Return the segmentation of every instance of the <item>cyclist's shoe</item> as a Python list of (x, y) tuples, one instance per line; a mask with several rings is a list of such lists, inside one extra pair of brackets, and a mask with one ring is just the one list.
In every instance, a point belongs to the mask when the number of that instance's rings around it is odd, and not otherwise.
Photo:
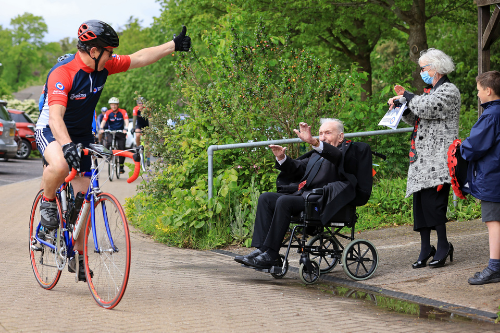
[(42, 226), (48, 230), (52, 230), (58, 228), (59, 224), (56, 201), (42, 201), (40, 208), (41, 221), (40, 222)]
[(150, 158), (148, 158), (147, 157), (146, 162), (147, 167), (150, 167)]
[(119, 170), (120, 174), (124, 174), (125, 173), (124, 166), (121, 165), (120, 168), (120, 172)]
[[(86, 282), (85, 267), (84, 268), (83, 256), (79, 256), (79, 267), (78, 280), (81, 281)], [(71, 273), (75, 273), (76, 269), (76, 264), (75, 257), (73, 257), (69, 259), (68, 266), (68, 271)], [(93, 277), (93, 272), (91, 269), (90, 272), (91, 277)]]

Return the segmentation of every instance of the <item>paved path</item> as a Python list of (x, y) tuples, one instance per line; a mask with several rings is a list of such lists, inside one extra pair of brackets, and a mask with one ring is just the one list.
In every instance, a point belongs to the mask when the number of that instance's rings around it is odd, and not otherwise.
[[(356, 299), (338, 297), (327, 291), (336, 289), (330, 284), (322, 284), (316, 287), (304, 286), (292, 271), (283, 280), (276, 280), (268, 275), (249, 269), (244, 269), (235, 264), (231, 257), (208, 251), (198, 251), (173, 248), (157, 243), (135, 230), (132, 234), (132, 261), (131, 274), (127, 290), (120, 304), (114, 310), (106, 310), (97, 306), (84, 283), (74, 283), (74, 276), (65, 270), (57, 286), (51, 291), (42, 290), (36, 282), (31, 269), (28, 252), (28, 218), (32, 200), (39, 187), (39, 178), (21, 183), (0, 186), (0, 250), (0, 332), (58, 332), (81, 331), (132, 332), (154, 331), (159, 332), (390, 332), (496, 332), (500, 328), (488, 323), (466, 322), (444, 322), (437, 320), (426, 320), (390, 312)], [(121, 201), (134, 194), (134, 187), (122, 179), (104, 185), (104, 190), (117, 194)]]

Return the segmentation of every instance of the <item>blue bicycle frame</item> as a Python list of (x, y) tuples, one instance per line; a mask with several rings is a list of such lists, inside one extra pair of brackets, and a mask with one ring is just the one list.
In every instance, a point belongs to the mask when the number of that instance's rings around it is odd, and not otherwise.
[[(95, 200), (96, 196), (94, 192), (95, 189), (99, 189), (98, 175), (97, 171), (96, 160), (94, 156), (92, 156), (92, 170), (89, 172), (85, 172), (83, 176), (90, 177), (91, 181), (81, 208), (82, 210), (85, 204), (90, 204), (90, 214), (92, 226), (92, 230), (96, 253), (100, 253), (99, 245), (97, 239), (95, 224)], [(67, 223), (63, 215), (64, 241), (66, 248), (67, 259), (75, 257), (73, 249), (74, 243), (74, 239), (70, 236), (70, 232), (67, 228)], [(109, 226), (108, 218), (105, 205), (102, 202), (103, 216), (108, 237), (111, 247), (114, 251), (118, 251), (115, 247)], [(42, 239), (38, 236), (41, 225), (39, 221), (35, 237), (37, 241), (55, 251), (56, 251), (56, 246)], [(56, 193), (62, 206), (62, 200), (66, 200), (62, 194), (68, 187), (68, 183), (63, 183)], [(80, 221), (82, 224), (84, 221)]]

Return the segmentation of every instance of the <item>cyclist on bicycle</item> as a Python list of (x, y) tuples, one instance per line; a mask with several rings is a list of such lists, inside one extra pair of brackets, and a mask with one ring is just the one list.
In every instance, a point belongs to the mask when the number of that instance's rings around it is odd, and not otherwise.
[[(148, 118), (142, 116), (141, 114), (144, 107), (144, 97), (139, 97), (136, 102), (137, 106), (133, 110), (133, 124), (132, 135), (135, 131), (136, 137), (135, 135), (136, 145), (140, 146), (141, 139), (142, 129), (149, 126), (149, 122)], [(150, 158), (148, 153), (146, 162), (148, 167), (150, 165)]]
[[(101, 129), (100, 129), (99, 133), (104, 133), (104, 128), (107, 123), (109, 130), (114, 131), (122, 131), (115, 134), (115, 141), (119, 150), (125, 150), (126, 136), (129, 120), (128, 115), (126, 110), (118, 108), (119, 104), (119, 99), (115, 97), (111, 97), (108, 102), (111, 109), (106, 112), (100, 124)], [(113, 138), (111, 133), (106, 133), (106, 147), (109, 149), (111, 146)], [(124, 164), (125, 156), (119, 156), (120, 174), (125, 173), (124, 168)]]
[[(159, 46), (142, 49), (130, 55), (113, 55), (113, 49), (119, 46), (119, 37), (113, 28), (104, 22), (96, 20), (83, 22), (78, 31), (78, 52), (57, 63), (49, 72), (44, 89), (43, 108), (36, 126), (36, 139), (38, 148), (48, 165), (44, 170), (42, 182), (44, 189), (43, 201), (40, 208), (41, 223), (44, 228), (50, 230), (58, 228), (57, 205), (55, 201), (56, 192), (68, 174), (68, 166), (82, 172), (90, 171), (91, 161), (89, 156), (80, 157), (76, 146), (79, 142), (86, 146), (93, 142), (92, 123), (95, 109), (108, 75), (124, 72), (130, 69), (147, 66), (176, 51), (188, 51), (191, 44), (190, 36), (186, 36), (186, 27), (183, 27), (182, 32), (172, 40)], [(86, 191), (90, 182), (89, 178), (77, 177), (72, 182), (75, 192)], [(79, 237), (74, 247), (79, 253), (83, 253), (83, 237)]]
[(102, 136), (103, 136), (100, 130), (103, 129), (108, 129), (108, 127), (106, 124), (104, 127), (100, 127), (100, 125), (105, 114), (108, 110), (107, 107), (102, 107), (101, 109), (101, 113), (97, 118), (96, 125), (97, 123), (98, 129), (98, 140), (99, 144), (102, 144), (103, 141)]

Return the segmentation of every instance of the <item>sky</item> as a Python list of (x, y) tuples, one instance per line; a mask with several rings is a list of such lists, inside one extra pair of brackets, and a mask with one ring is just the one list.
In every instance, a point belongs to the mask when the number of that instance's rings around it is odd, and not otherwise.
[(101, 20), (109, 24), (116, 29), (125, 25), (131, 15), (142, 21), (141, 25), (148, 28), (153, 22), (153, 17), (159, 17), (161, 5), (154, 0), (122, 0), (116, 1), (102, 0), (8, 0), (0, 3), (0, 24), (4, 29), (7, 28), (11, 29), (10, 20), (17, 16), (28, 12), (37, 16), (42, 16), (48, 27), (48, 33), (45, 35), (44, 42), (57, 42), (66, 37), (76, 38), (77, 32), (79, 27), (84, 21), (94, 19)]

